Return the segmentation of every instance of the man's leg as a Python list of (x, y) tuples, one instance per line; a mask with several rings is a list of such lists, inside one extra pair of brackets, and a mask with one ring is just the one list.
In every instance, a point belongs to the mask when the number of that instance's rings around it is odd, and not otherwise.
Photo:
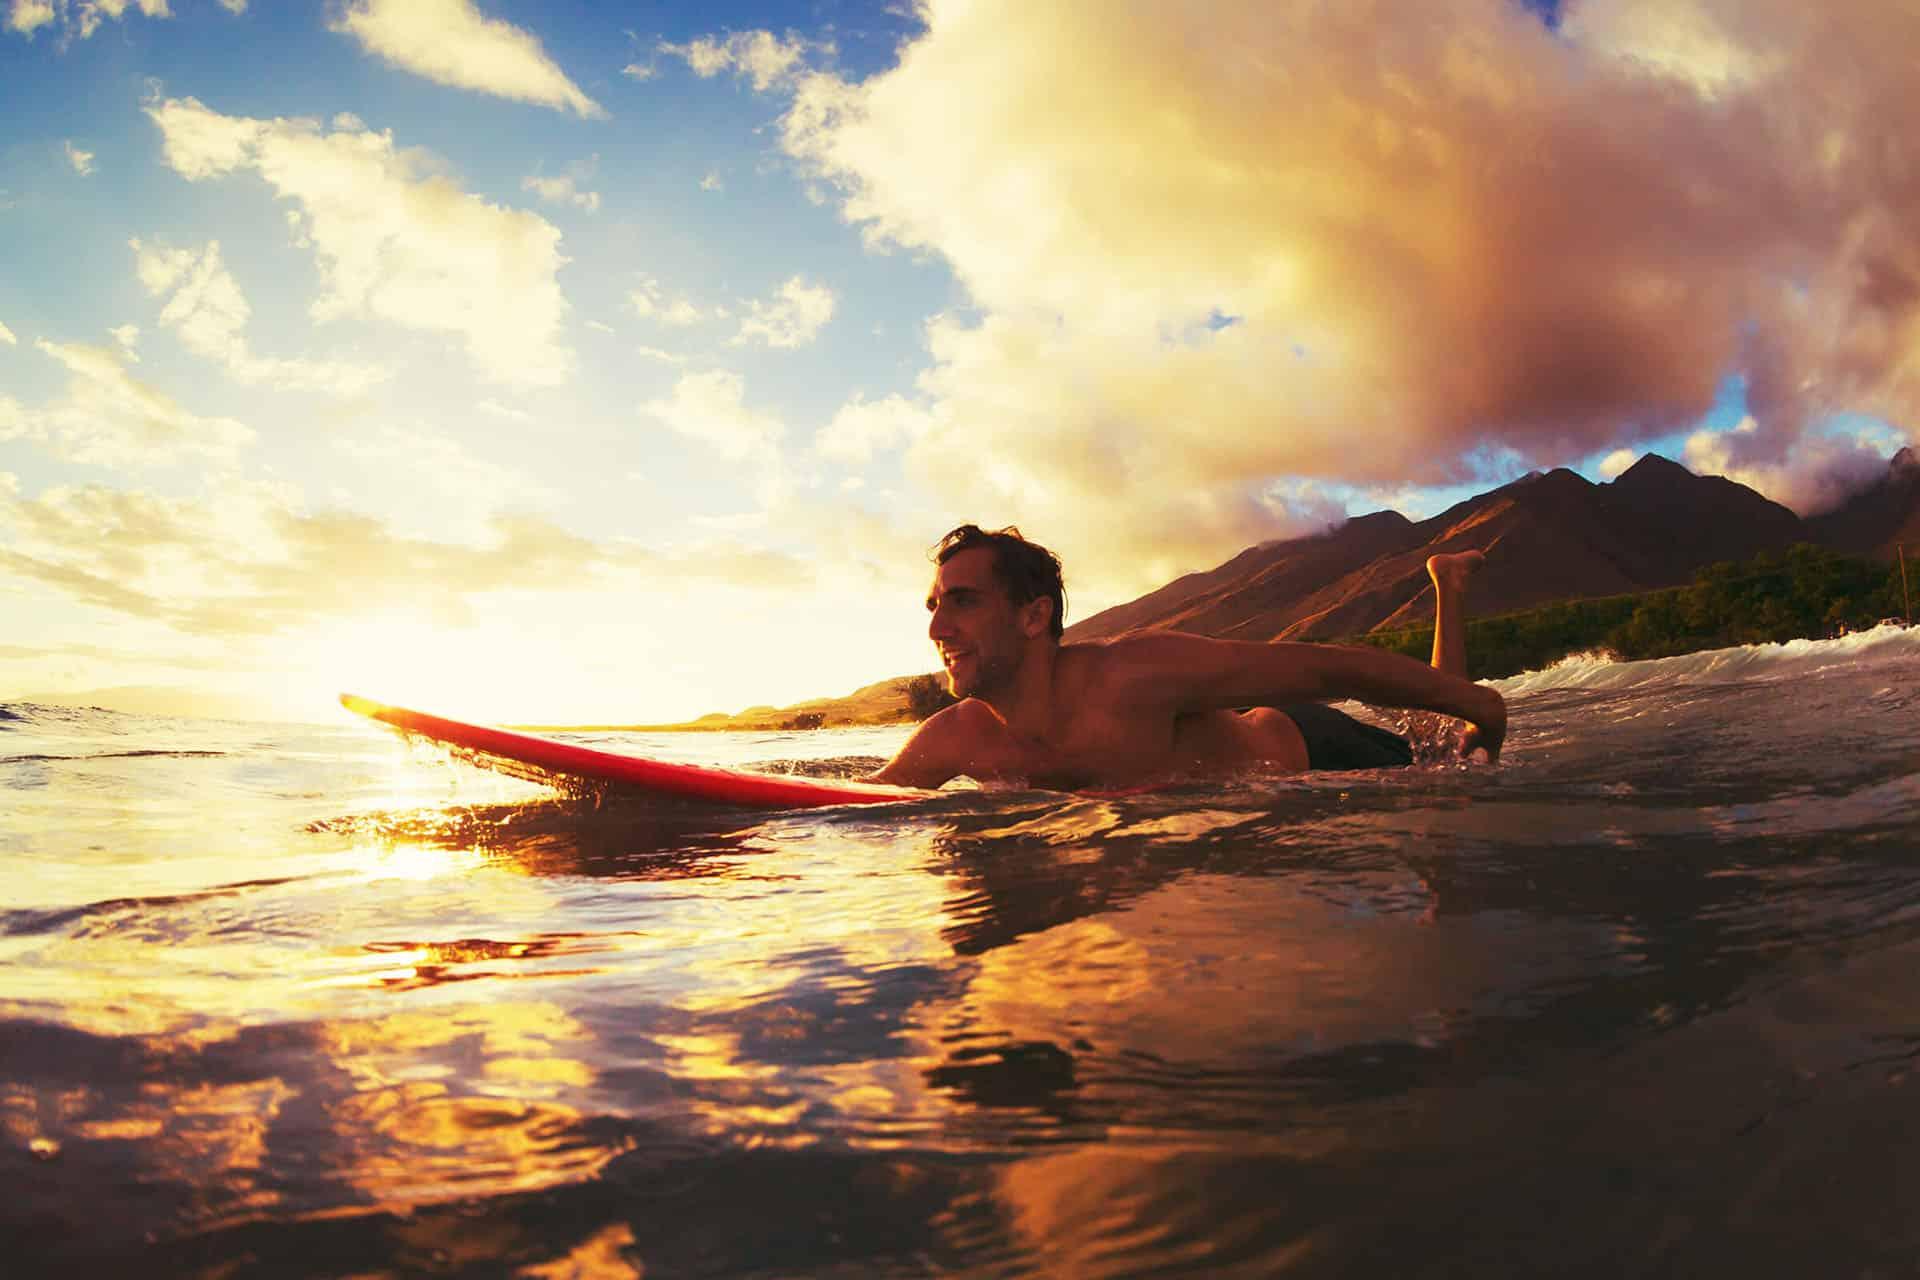
[(1483, 565), (1485, 557), (1482, 551), (1472, 550), (1466, 552), (1436, 555), (1427, 560), (1426, 567), (1435, 589), (1435, 624), (1430, 666), (1464, 679), (1468, 677), (1465, 641), (1465, 598), (1468, 579)]
[[(1469, 679), (1465, 637), (1467, 582), (1484, 564), (1485, 554), (1478, 550), (1432, 556), (1425, 564), (1435, 592), (1434, 631), (1430, 665), (1451, 675)], [(1454, 740), (1461, 723), (1431, 712), (1411, 712), (1405, 717), (1406, 734), (1418, 749), (1434, 747)]]

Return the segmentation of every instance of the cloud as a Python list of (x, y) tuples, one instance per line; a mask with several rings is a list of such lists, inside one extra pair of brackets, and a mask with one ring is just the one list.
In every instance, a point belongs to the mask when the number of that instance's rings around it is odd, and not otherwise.
[[(457, 500), (458, 509), (470, 512), (486, 512), (509, 506), (520, 509), (557, 503), (561, 496), (554, 490), (532, 479), (523, 470), (482, 459), (458, 438), (423, 426), (404, 428), (381, 423), (364, 434), (340, 437), (337, 445), (343, 453), (386, 474), (418, 476), (417, 490), (440, 493)], [(487, 399), (477, 406), (482, 412), (522, 425), (530, 425), (536, 420), (527, 413)]]
[(399, 536), (374, 518), (342, 512), (302, 513), (271, 489), (230, 481), (216, 499), (192, 501), (98, 487), (53, 489), (37, 499), (0, 503), (0, 529), (11, 535), (0, 549), (0, 570), (43, 583), (84, 602), (200, 634), (267, 634), (319, 617), (387, 607), (431, 616), (448, 623), (467, 619), (467, 596), (496, 589), (561, 587), (585, 581), (605, 559), (593, 545), (539, 520), (496, 516), (487, 543), (473, 546)]
[(708, 314), (684, 295), (667, 296), (657, 280), (642, 274), (638, 284), (628, 295), (628, 306), (639, 316), (672, 327), (687, 327), (707, 319)]
[(918, 610), (933, 567), (929, 552), (936, 539), (961, 521), (942, 522), (945, 512), (918, 512), (911, 528), (900, 521), (858, 506), (843, 489), (821, 498), (796, 489), (782, 494), (767, 508), (767, 521), (785, 537), (811, 546), (820, 577), (855, 589), (865, 596), (897, 601), (909, 634), (923, 634), (924, 614)]
[(12, 0), (8, 16), (8, 28), (16, 32), (31, 37), (36, 30), (55, 21), (57, 13), (51, 0)]
[(733, 342), (740, 345), (756, 340), (776, 348), (796, 348), (810, 344), (834, 314), (836, 296), (828, 286), (809, 283), (797, 274), (784, 282), (771, 300), (750, 302), (748, 314)]
[(588, 328), (603, 333), (611, 335), (616, 332), (612, 326), (600, 321), (594, 320), (587, 320), (585, 323)]
[(645, 402), (640, 410), (681, 434), (702, 442), (728, 460), (770, 465), (778, 460), (779, 444), (787, 428), (778, 418), (748, 409), (744, 404), (744, 383), (738, 375), (723, 369), (683, 375), (675, 385), (670, 399)]
[(601, 201), (600, 193), (580, 189), (572, 176), (545, 177), (534, 175), (522, 179), (522, 189), (532, 191), (549, 203), (570, 204), (592, 213), (599, 211)]
[(179, 174), (198, 182), (252, 169), (295, 206), (287, 213), (300, 243), (314, 249), (324, 287), (311, 312), (321, 322), (345, 315), (370, 315), (405, 327), (460, 337), (483, 377), (506, 383), (551, 385), (566, 378), (573, 356), (560, 342), (567, 305), (557, 283), (560, 231), (535, 213), (497, 206), (424, 169), (421, 158), (396, 148), (391, 134), (336, 123), (330, 132), (309, 120), (224, 117), (189, 97), (150, 104), (146, 111), (162, 131), (165, 159)]
[(63, 147), (66, 158), (76, 173), (82, 176), (91, 176), (95, 171), (95, 153), (78, 148), (71, 140), (63, 140)]
[(805, 57), (813, 46), (799, 38), (782, 39), (765, 30), (730, 34), (722, 38), (702, 37), (680, 46), (662, 41), (658, 51), (684, 59), (700, 78), (710, 78), (730, 70), (747, 78), (757, 92), (792, 85), (805, 69)]
[(10, 346), (17, 345), (17, 339), (10, 329), (3, 323), (0, 323), (0, 342)]
[(670, 554), (626, 543), (596, 544), (545, 520), (495, 514), (475, 543), (404, 536), (379, 519), (344, 511), (306, 511), (281, 489), (223, 477), (205, 498), (184, 499), (96, 486), (54, 488), (29, 501), (0, 491), (0, 573), (43, 585), (81, 602), (203, 636), (268, 635), (320, 620), (390, 612), (457, 626), (468, 622), (479, 599), (498, 592), (556, 592), (594, 586), (627, 591), (670, 582), (763, 586), (804, 584), (811, 575), (792, 558), (728, 543), (706, 543)]
[[(91, 38), (105, 20), (119, 21), (131, 10), (150, 18), (169, 18), (173, 16), (168, 0), (11, 0), (6, 23), (7, 28), (31, 38), (38, 29), (58, 23), (66, 40)], [(219, 0), (220, 6), (236, 16), (245, 13), (248, 0)]]
[(852, 465), (866, 464), (875, 453), (894, 449), (904, 443), (924, 437), (933, 427), (932, 417), (925, 408), (895, 394), (876, 401), (869, 401), (857, 395), (838, 410), (835, 416), (815, 437), (814, 450), (823, 458)]
[(0, 440), (22, 439), (39, 445), (55, 456), (71, 462), (110, 467), (127, 467), (172, 464), (195, 460), (229, 461), (254, 439), (254, 432), (236, 420), (195, 415), (161, 390), (136, 380), (126, 367), (130, 354), (102, 347), (57, 344), (40, 339), (35, 348), (64, 366), (71, 376), (64, 396), (34, 409), (0, 395)]
[[(1543, 466), (1641, 442), (1700, 421), (1727, 373), (1746, 375), (1764, 446), (1784, 457), (1825, 412), (1849, 408), (1908, 423), (1920, 414), (1920, 209), (1919, 154), (1903, 125), (1920, 107), (1907, 52), (1920, 44), (1920, 18), (1911, 7), (1856, 0), (1811, 7), (1792, 0), (1631, 0), (1648, 34), (1619, 16), (1630, 0), (1587, 0), (1556, 34), (1511, 0), (1437, 0), (1414, 13), (1379, 0), (1337, 5), (1238, 3), (1130, 7), (1122, 21), (1101, 1), (927, 0), (918, 33), (888, 68), (860, 81), (794, 67), (767, 87), (791, 95), (781, 145), (878, 247), (899, 246), (944, 260), (965, 290), (971, 318), (934, 321), (924, 384), (936, 425), (909, 448), (909, 466), (933, 500), (1036, 526), (1128, 573), (1172, 547), (1188, 568), (1276, 532), (1264, 482), (1276, 476), (1383, 485), (1475, 482), (1488, 455)], [(697, 73), (738, 67), (742, 36), (685, 51)], [(1691, 34), (1663, 64), (1640, 55), (1683, 27)]]
[(1599, 472), (1605, 480), (1610, 480), (1616, 478), (1634, 465), (1641, 455), (1629, 448), (1622, 448), (1610, 452), (1598, 465)]
[(605, 118), (605, 111), (585, 95), (547, 55), (537, 37), (505, 21), (484, 17), (469, 0), (351, 0), (331, 29), (353, 35), (365, 49), (396, 67), (441, 84), (563, 110), (589, 118)]
[[(903, 464), (938, 532), (966, 521), (1016, 523), (1066, 557), (1095, 595), (1148, 590), (1183, 572), (1211, 565), (1252, 543), (1317, 531), (1324, 523), (1318, 501), (1295, 502), (1273, 484), (1288, 472), (1271, 461), (1274, 447), (1362, 448), (1371, 441), (1332, 413), (1277, 423), (1267, 402), (1275, 370), (1258, 348), (1224, 332), (1220, 348), (1170, 360), (1162, 342), (1150, 337), (1094, 344), (1035, 318), (992, 318), (976, 326), (945, 317), (927, 326), (931, 365), (920, 379), (931, 429), (907, 446)], [(1261, 429), (1312, 432), (1326, 441), (1269, 441)], [(1259, 404), (1265, 420), (1250, 424), (1242, 418)]]
[(709, 171), (700, 179), (699, 187), (702, 191), (717, 192), (724, 190), (724, 185), (720, 175), (717, 171)]
[(1789, 456), (1782, 456), (1763, 444), (1757, 422), (1750, 416), (1729, 431), (1695, 431), (1686, 441), (1684, 456), (1687, 467), (1699, 474), (1721, 475), (1753, 489), (1804, 516), (1816, 515), (1841, 505), (1848, 498), (1886, 475), (1887, 459), (1857, 437), (1809, 434)]
[(1612, 0), (1571, 6), (1561, 32), (1587, 49), (1634, 65), (1632, 69), (1676, 80), (1703, 96), (1714, 97), (1755, 88), (1760, 81), (1785, 66), (1780, 55), (1743, 43), (1712, 5), (1673, 5), (1664, 0)]
[[(198, 251), (145, 244), (136, 238), (128, 243), (136, 254), (136, 274), (151, 295), (167, 299), (159, 316), (160, 325), (174, 331), (190, 351), (223, 364), (231, 375), (243, 383), (265, 383), (283, 388), (323, 390), (342, 395), (357, 395), (388, 376), (388, 371), (373, 367), (298, 358), (270, 358), (253, 355), (244, 332), (252, 312), (239, 287), (220, 259), (219, 241), (210, 241)], [(131, 350), (132, 340), (121, 339), (122, 346)]]
[(142, 649), (114, 649), (86, 644), (65, 643), (50, 647), (0, 644), (0, 661), (31, 661), (43, 659), (85, 659), (119, 665), (160, 666), (184, 669), (224, 672), (232, 669), (234, 662), (232, 656), (204, 657), (178, 653), (157, 653)]
[(490, 399), (480, 401), (476, 407), (483, 412), (523, 425), (532, 423), (533, 416), (525, 410), (505, 405)]
[(686, 327), (700, 322), (707, 317), (698, 307), (685, 297), (678, 297), (651, 313), (642, 310), (636, 296), (635, 311), (643, 315), (651, 315), (662, 323), (674, 327)]
[(130, 323), (112, 328), (107, 331), (126, 354), (135, 358), (140, 335), (139, 327)]
[(86, 39), (91, 37), (105, 19), (119, 20), (133, 8), (148, 18), (167, 18), (172, 16), (167, 0), (23, 0), (11, 0), (7, 22), (9, 29), (31, 38), (38, 29), (58, 23), (66, 39)]

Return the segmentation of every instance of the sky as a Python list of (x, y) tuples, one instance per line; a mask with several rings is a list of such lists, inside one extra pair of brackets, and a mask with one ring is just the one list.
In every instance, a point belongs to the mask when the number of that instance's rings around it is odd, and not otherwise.
[(1919, 7), (1882, 0), (1347, 0), (704, 3), (475, 0), (0, 0), (0, 698), (74, 698), (139, 709), (328, 720), (340, 690), (476, 719), (651, 723), (831, 694), (934, 667), (923, 611), (931, 545), (957, 523), (1016, 524), (1064, 558), (1071, 622), (1261, 543), (1389, 505), (1417, 518), (1527, 471), (1565, 465), (1605, 480), (1650, 448), (1812, 514), (1878, 474), (1920, 421)]

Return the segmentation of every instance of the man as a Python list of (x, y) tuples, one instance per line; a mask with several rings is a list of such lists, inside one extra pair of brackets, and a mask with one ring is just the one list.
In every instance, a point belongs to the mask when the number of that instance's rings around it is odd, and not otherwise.
[(1465, 679), (1463, 596), (1466, 580), (1484, 557), (1478, 551), (1431, 558), (1427, 567), (1436, 589), (1436, 632), (1431, 666), (1373, 648), (1282, 642), (1234, 642), (1169, 631), (1142, 632), (1096, 643), (1061, 644), (1064, 597), (1058, 559), (1011, 528), (992, 533), (968, 524), (949, 533), (936, 548), (937, 571), (927, 599), (929, 629), (958, 702), (926, 720), (873, 780), (917, 787), (936, 787), (956, 776), (1058, 789), (1118, 786), (1250, 768), (1287, 771), (1409, 763), (1412, 755), (1403, 740), (1317, 704), (1342, 699), (1438, 712), (1470, 722), (1458, 743), (1463, 755), (1479, 748), (1496, 761), (1506, 730), (1506, 705), (1499, 692)]

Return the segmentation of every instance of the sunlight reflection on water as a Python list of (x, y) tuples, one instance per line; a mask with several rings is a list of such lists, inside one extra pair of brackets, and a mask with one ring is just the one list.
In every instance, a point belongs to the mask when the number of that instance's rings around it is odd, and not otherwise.
[[(0, 1133), (20, 1161), (19, 1193), (0, 1222), (31, 1258), (173, 1272), (565, 1274), (568, 1266), (685, 1274), (1401, 1272), (1436, 1247), (1461, 1270), (1563, 1270), (1571, 1241), (1589, 1272), (1829, 1266), (1854, 1273), (1920, 1248), (1895, 1169), (1920, 1133), (1909, 1074), (1920, 1057), (1918, 728), (1900, 698), (1920, 666), (1889, 663), (1848, 680), (1544, 690), (1521, 704), (1506, 766), (1237, 782), (1120, 799), (967, 790), (898, 809), (767, 815), (559, 799), (525, 784), (425, 760), (352, 730), (246, 731), (173, 722), (149, 732), (177, 755), (0, 764), (0, 835), (19, 887), (0, 910)], [(886, 755), (887, 734), (711, 741), (717, 763)], [(81, 755), (86, 726), (67, 718), (18, 755)], [(1816, 716), (1800, 749), (1781, 735), (1784, 697)]]

